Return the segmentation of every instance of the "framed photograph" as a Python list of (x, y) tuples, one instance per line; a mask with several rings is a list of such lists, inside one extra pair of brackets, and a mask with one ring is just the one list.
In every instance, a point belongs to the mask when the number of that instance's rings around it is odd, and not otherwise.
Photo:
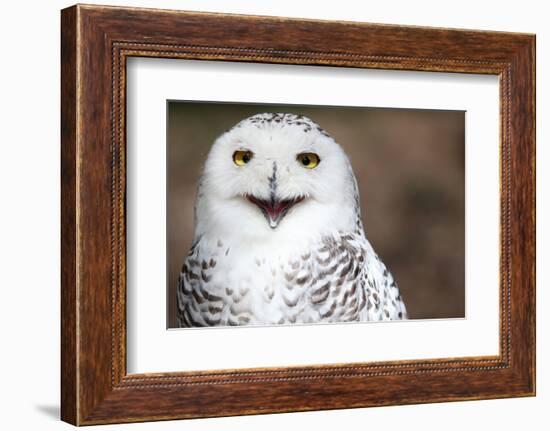
[(81, 425), (527, 396), (535, 395), (535, 35), (430, 28), (81, 5), (62, 10), (62, 153), (62, 420)]

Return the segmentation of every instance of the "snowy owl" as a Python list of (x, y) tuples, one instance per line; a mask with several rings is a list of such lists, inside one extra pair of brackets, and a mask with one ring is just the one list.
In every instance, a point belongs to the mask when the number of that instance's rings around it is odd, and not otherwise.
[(244, 119), (217, 139), (209, 152), (199, 184), (196, 197), (194, 240), (181, 271), (177, 291), (178, 322), (180, 327), (338, 322), (407, 319), (406, 309), (395, 281), (366, 238), (361, 219), (357, 183), (348, 157), (332, 137), (313, 121), (303, 116), (286, 113), (263, 113)]

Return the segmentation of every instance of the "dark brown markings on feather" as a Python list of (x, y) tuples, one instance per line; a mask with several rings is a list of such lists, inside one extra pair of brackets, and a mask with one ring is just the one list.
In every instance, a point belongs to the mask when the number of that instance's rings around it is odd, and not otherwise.
[(192, 327), (191, 323), (187, 315), (187, 313), (182, 313), (180, 316), (180, 327)]
[(197, 303), (200, 304), (204, 303), (205, 301), (205, 299), (199, 295), (197, 291), (196, 290), (192, 290), (192, 295)]
[(387, 309), (384, 309), (385, 316), (388, 318), (390, 317), (390, 315)]
[(178, 314), (182, 314), (181, 313), (185, 306), (184, 304), (184, 300), (182, 298), (180, 294), (180, 292), (178, 292), (177, 299), (177, 308)]
[(305, 261), (309, 260), (311, 256), (311, 253), (309, 252), (303, 255), (301, 255), (301, 259)]
[(240, 287), (242, 288), (239, 288), (239, 294), (244, 297), (245, 296), (246, 296), (249, 291), (249, 288), (244, 287)]
[(187, 312), (184, 312), (181, 316), (181, 322), (183, 322), (183, 325), (180, 326), (187, 327), (193, 327), (193, 325), (189, 316)]
[(212, 314), (216, 314), (221, 312), (223, 309), (223, 307), (217, 307), (210, 305), (208, 307), (208, 311)]
[(217, 241), (217, 246), (221, 248), (222, 246), (223, 248), (223, 242), (220, 240)]
[(357, 315), (354, 313), (350, 313), (352, 312), (348, 313), (343, 317), (340, 320), (340, 321), (345, 322), (357, 321), (359, 320)]
[(356, 279), (358, 275), (360, 270), (360, 266), (358, 265), (357, 264), (353, 273), (353, 279)]
[(321, 265), (325, 266), (336, 256), (337, 252), (337, 245), (336, 241), (332, 238), (328, 237), (323, 239), (324, 245), (317, 252), (321, 253), (329, 252), (329, 256), (325, 259), (321, 259), (318, 255), (316, 258), (317, 262)]
[(403, 313), (401, 311), (398, 313), (398, 317), (401, 319), (403, 317)]
[(191, 293), (191, 286), (187, 284), (183, 278), (180, 278), (180, 285), (181, 291), (182, 289), (184, 293), (187, 294)]
[(192, 310), (198, 313), (199, 311), (199, 309), (196, 303), (192, 301), (187, 305), (192, 309)]
[(232, 297), (234, 303), (237, 304), (243, 299), (243, 296), (238, 296), (236, 297)]
[(192, 313), (187, 313), (187, 317), (190, 324), (190, 327), (203, 327), (207, 326), (205, 323), (195, 319)]
[(328, 275), (331, 275), (335, 273), (340, 265), (338, 264), (340, 263), (337, 263), (335, 264), (325, 271)]
[(303, 285), (304, 284), (311, 279), (311, 274), (307, 274), (304, 276), (296, 279), (296, 281), (299, 285)]
[(225, 254), (227, 257), (230, 251), (230, 248), (227, 248), (226, 252), (225, 250)]
[(366, 300), (366, 294), (364, 289), (364, 285), (363, 285), (360, 291), (361, 295), (361, 300), (358, 308), (362, 310), (365, 306)]
[(319, 275), (319, 279), (322, 279), (329, 275), (331, 275), (335, 273), (339, 265), (337, 264), (334, 265), (326, 270), (324, 270), (320, 271)]
[(200, 237), (193, 242), (188, 253), (188, 256), (190, 256), (194, 255), (197, 250), (199, 242), (200, 242)]
[(182, 274), (186, 274), (188, 272), (188, 268), (186, 264), (184, 263), (182, 267), (181, 272)]
[(228, 325), (233, 326), (239, 326), (239, 322), (234, 320), (230, 318), (228, 318), (227, 321)]
[(296, 272), (290, 273), (286, 273), (285, 271), (284, 277), (285, 275), (285, 279), (289, 282), (293, 280), (296, 275)]
[(280, 318), (278, 322), (276, 323), (279, 324), (284, 324), (285, 322), (284, 318)]
[(216, 295), (212, 294), (205, 290), (204, 293), (204, 295), (207, 300), (215, 302), (216, 301), (221, 301), (222, 299), (222, 298)]
[(205, 322), (200, 320), (195, 319), (191, 313), (189, 316), (190, 323), (191, 322), (192, 327), (205, 327), (207, 326)]
[(350, 258), (347, 265), (343, 267), (341, 271), (340, 272), (340, 277), (344, 277), (350, 273), (352, 268), (353, 268), (353, 262)]
[(201, 271), (201, 277), (204, 282), (208, 282), (211, 281), (212, 277), (212, 275), (208, 276), (204, 271)]
[(318, 274), (317, 278), (319, 281), (324, 279), (329, 274), (325, 271), (321, 270)]
[(352, 260), (350, 259), (348, 254), (347, 253), (343, 255), (342, 256), (337, 263), (340, 265), (351, 264)]
[(293, 301), (288, 298), (284, 295), (283, 294), (283, 299), (285, 303), (288, 307), (295, 307), (297, 304), (299, 300), (299, 296), (296, 297)]
[(331, 262), (334, 257), (335, 256), (331, 253), (329, 253), (329, 256), (325, 259), (321, 259), (320, 257), (316, 257), (316, 260), (320, 265), (325, 266)]
[(326, 283), (321, 287), (313, 292), (312, 291), (311, 299), (314, 304), (318, 304), (325, 301), (328, 297), (330, 292), (330, 281)]
[(364, 257), (363, 254), (360, 254), (358, 258), (359, 261), (362, 262), (364, 261)]
[(273, 201), (277, 193), (277, 165), (275, 161), (273, 161), (272, 174), (272, 175), (267, 178), (270, 190), (270, 193)]
[(379, 303), (380, 301), (378, 294), (375, 292), (373, 292), (372, 295), (373, 298), (375, 303)]
[(206, 323), (210, 326), (216, 326), (220, 324), (221, 320), (221, 318), (216, 319), (212, 319), (206, 315), (203, 315), (203, 317)]
[(323, 135), (327, 137), (330, 137), (330, 135), (323, 129), (319, 126), (315, 124), (313, 127), (315, 127), (318, 132)]
[(343, 296), (340, 302), (340, 305), (343, 306), (344, 306), (348, 299), (349, 295), (349, 291), (345, 291)]
[(333, 302), (329, 309), (324, 313), (320, 313), (320, 317), (323, 319), (332, 316), (336, 308), (336, 302), (337, 301)]
[(233, 289), (229, 288), (228, 289), (226, 286), (225, 291), (228, 296), (231, 296), (233, 293)]
[(293, 290), (294, 286), (294, 284), (290, 283), (285, 283), (284, 285), (286, 289), (290, 291), (291, 290)]
[(350, 295), (355, 295), (358, 287), (358, 283), (356, 281), (352, 286), (350, 290)]
[(350, 301), (350, 302), (348, 306), (353, 308), (354, 306), (355, 308), (358, 302), (356, 297), (354, 298)]
[(267, 285), (264, 289), (264, 293), (265, 293), (269, 301), (271, 301), (273, 299), (275, 292), (274, 290), (269, 288)]
[(217, 262), (215, 260), (211, 258), (209, 262), (209, 264), (210, 268), (211, 268), (215, 267)]
[(200, 276), (195, 273), (191, 271), (189, 271), (187, 275), (190, 280), (199, 280)]
[(203, 260), (201, 265), (203, 270), (206, 270), (208, 268), (208, 264), (207, 262)]
[(240, 324), (248, 324), (250, 321), (250, 317), (242, 315), (237, 317)]

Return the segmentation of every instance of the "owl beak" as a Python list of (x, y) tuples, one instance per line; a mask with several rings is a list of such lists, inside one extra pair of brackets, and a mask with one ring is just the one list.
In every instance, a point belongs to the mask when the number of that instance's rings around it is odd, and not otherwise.
[(262, 212), (266, 218), (271, 228), (275, 229), (290, 209), (292, 207), (303, 200), (303, 197), (293, 198), (295, 199), (280, 200), (273, 197), (269, 200), (260, 199), (254, 196), (248, 195), (247, 197), (249, 201), (257, 206)]

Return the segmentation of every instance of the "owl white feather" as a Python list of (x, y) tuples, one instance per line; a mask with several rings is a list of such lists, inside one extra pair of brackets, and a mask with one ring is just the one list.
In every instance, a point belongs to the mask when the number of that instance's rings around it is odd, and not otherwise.
[(407, 313), (395, 281), (366, 238), (361, 220), (357, 185), (351, 165), (342, 148), (321, 127), (306, 117), (285, 113), (264, 113), (247, 118), (219, 137), (210, 150), (198, 188), (195, 209), (194, 241), (181, 271), (177, 292), (178, 320), (180, 327), (239, 325), (255, 325), (407, 319)]

